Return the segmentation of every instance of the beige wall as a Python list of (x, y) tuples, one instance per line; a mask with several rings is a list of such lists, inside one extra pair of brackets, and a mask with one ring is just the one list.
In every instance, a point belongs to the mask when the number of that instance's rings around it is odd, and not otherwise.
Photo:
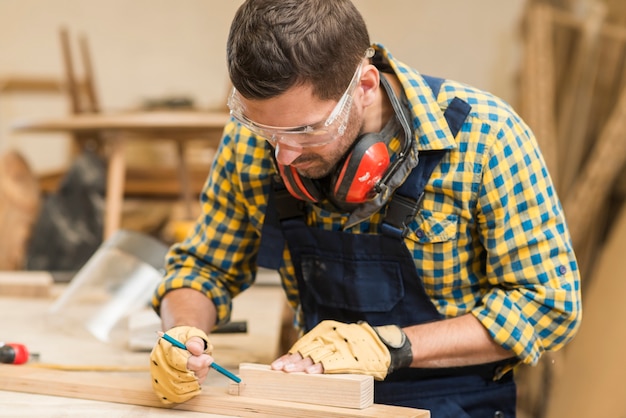
[[(102, 108), (112, 110), (138, 106), (146, 99), (168, 95), (187, 95), (193, 97), (200, 107), (220, 106), (226, 93), (225, 42), (230, 21), (241, 0), (0, 0), (0, 77), (9, 74), (61, 75), (62, 69), (58, 37), (58, 27), (65, 24), (74, 34), (82, 32), (89, 36)], [(520, 53), (519, 20), (526, 0), (476, 0), (469, 2), (462, 0), (355, 0), (370, 28), (372, 40), (384, 44), (397, 57), (425, 73), (453, 78), (491, 91), (510, 101), (515, 101), (515, 79)], [(0, 150), (15, 146), (23, 152), (38, 172), (67, 164), (67, 141), (62, 137), (51, 135), (15, 135), (9, 130), (10, 124), (24, 117), (58, 115), (67, 112), (68, 104), (60, 95), (8, 94), (0, 97)]]

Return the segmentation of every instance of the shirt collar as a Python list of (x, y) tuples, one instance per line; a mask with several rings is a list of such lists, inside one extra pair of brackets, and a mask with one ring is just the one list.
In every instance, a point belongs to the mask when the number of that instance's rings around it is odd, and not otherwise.
[[(397, 60), (380, 44), (374, 44), (374, 49), (384, 57), (394, 71), (402, 86), (407, 99), (412, 118), (412, 122), (416, 140), (419, 151), (451, 149), (457, 146), (449, 128), (440, 105), (431, 88), (420, 74), (416, 70)], [(440, 91), (439, 98), (443, 97)]]

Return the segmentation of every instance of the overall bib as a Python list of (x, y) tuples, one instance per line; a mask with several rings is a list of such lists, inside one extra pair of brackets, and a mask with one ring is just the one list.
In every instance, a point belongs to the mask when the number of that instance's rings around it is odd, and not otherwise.
[[(443, 319), (427, 295), (416, 271), (414, 260), (404, 242), (403, 233), (405, 220), (414, 218), (420, 204), (425, 184), (446, 151), (420, 152), (419, 163), (391, 198), (382, 227), (382, 234), (355, 234), (338, 231), (327, 231), (307, 226), (301, 201), (293, 198), (279, 182), (274, 184), (270, 196), (258, 259), (259, 266), (277, 269), (280, 264), (285, 241), (288, 246), (296, 272), (299, 295), (307, 332), (323, 320), (330, 319), (348, 323), (365, 321), (374, 326), (393, 324), (404, 327)], [(375, 381), (374, 402), (378, 403), (426, 409), (430, 410), (432, 418), (495, 417), (515, 417), (516, 390), (511, 371), (495, 382), (493, 378), (505, 361), (483, 365), (442, 369), (427, 369), (405, 368), (388, 375), (384, 381)], [(455, 98), (444, 114), (454, 137), (471, 109), (465, 102)], [(436, 94), (442, 80), (426, 78)]]

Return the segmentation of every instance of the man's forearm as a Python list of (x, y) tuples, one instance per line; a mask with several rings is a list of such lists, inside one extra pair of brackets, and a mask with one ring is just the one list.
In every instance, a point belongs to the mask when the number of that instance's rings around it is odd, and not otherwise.
[(456, 367), (492, 362), (512, 357), (514, 353), (506, 350), (492, 340), (488, 332), (478, 320), (471, 314), (467, 314), (460, 317), (408, 327), (403, 329), (411, 341), (413, 354), (413, 360), (411, 367), (427, 368)]
[(163, 299), (161, 303), (160, 313), (163, 329), (167, 330), (173, 327), (181, 325), (192, 326), (200, 329), (208, 334), (212, 330), (216, 323), (217, 314), (215, 306), (212, 301), (200, 292), (189, 288), (182, 288), (168, 292)]

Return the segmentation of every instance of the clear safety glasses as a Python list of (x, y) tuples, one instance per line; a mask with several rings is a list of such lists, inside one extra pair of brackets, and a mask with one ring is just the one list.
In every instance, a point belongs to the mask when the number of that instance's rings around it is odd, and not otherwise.
[[(364, 61), (361, 61), (346, 90), (326, 120), (310, 125), (291, 127), (279, 127), (266, 125), (252, 121), (244, 113), (245, 107), (237, 90), (233, 88), (228, 100), (228, 106), (233, 117), (254, 134), (269, 141), (273, 145), (280, 143), (297, 147), (312, 147), (328, 144), (344, 134), (347, 126), (355, 89), (358, 86)], [(369, 47), (363, 58), (371, 58), (374, 54), (374, 50)]]

